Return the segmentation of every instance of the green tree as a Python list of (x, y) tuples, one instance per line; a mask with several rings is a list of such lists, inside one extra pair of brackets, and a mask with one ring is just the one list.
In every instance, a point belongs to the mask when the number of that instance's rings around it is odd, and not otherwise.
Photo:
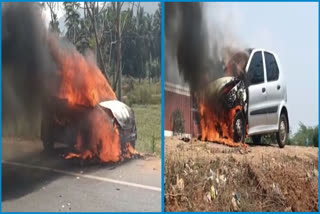
[(51, 19), (49, 25), (49, 29), (50, 31), (55, 33), (59, 35), (60, 35), (61, 32), (59, 28), (59, 22), (57, 18), (57, 14), (56, 14), (55, 10), (58, 9), (59, 5), (58, 2), (46, 2), (46, 6), (49, 8), (51, 16)]
[(314, 127), (308, 127), (301, 122), (299, 124), (299, 129), (292, 139), (293, 143), (293, 144), (298, 145), (305, 146), (306, 144), (306, 140), (308, 137), (309, 141), (309, 146), (313, 145), (316, 146), (318, 145), (318, 126)]
[[(153, 25), (153, 42), (154, 46), (153, 51), (153, 58), (156, 58), (158, 61), (160, 65), (161, 63), (161, 3), (158, 3), (158, 8), (155, 13), (153, 17), (153, 22), (152, 27)], [(161, 72), (160, 70), (159, 73)]]
[(312, 142), (315, 147), (318, 147), (318, 127), (317, 125), (314, 129), (313, 133)]
[(63, 3), (66, 14), (66, 19), (65, 21), (67, 29), (65, 36), (69, 41), (73, 43), (82, 54), (88, 49), (95, 51), (99, 67), (111, 84), (114, 90), (118, 88), (118, 94), (121, 95), (121, 78), (123, 75), (141, 79), (148, 78), (152, 81), (156, 81), (160, 80), (161, 70), (161, 3), (155, 13), (151, 14), (146, 13), (140, 3), (129, 2), (113, 2), (109, 3), (85, 2), (82, 7), (80, 3), (72, 2)]
[(80, 7), (80, 3), (76, 2), (65, 2), (63, 3), (66, 14), (66, 16), (65, 23), (67, 27), (66, 38), (70, 41), (75, 45), (77, 46), (78, 41), (79, 39), (78, 35), (80, 23), (80, 15), (78, 11), (79, 7)]

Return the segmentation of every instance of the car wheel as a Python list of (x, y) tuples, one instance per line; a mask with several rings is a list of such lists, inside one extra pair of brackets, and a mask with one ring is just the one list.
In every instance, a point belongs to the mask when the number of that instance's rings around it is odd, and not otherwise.
[(281, 114), (280, 117), (279, 126), (277, 134), (277, 139), (279, 147), (282, 148), (284, 147), (288, 139), (288, 121), (285, 114)]
[(261, 142), (261, 135), (256, 135), (251, 137), (254, 144), (260, 144)]
[(234, 141), (237, 142), (244, 142), (245, 138), (245, 122), (243, 114), (241, 111), (238, 111), (235, 116), (233, 124), (234, 136)]

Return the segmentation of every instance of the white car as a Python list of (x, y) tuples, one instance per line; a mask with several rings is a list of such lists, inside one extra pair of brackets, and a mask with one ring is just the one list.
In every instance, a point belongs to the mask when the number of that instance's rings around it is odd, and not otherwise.
[(285, 78), (280, 65), (278, 57), (273, 52), (260, 49), (251, 49), (246, 51), (248, 59), (243, 72), (243, 78), (231, 77), (225, 77), (218, 79), (210, 84), (207, 89), (208, 93), (218, 96), (223, 106), (229, 109), (239, 105), (243, 106), (243, 110), (236, 113), (233, 124), (234, 130), (234, 141), (239, 142), (244, 141), (246, 134), (246, 125), (248, 125), (248, 135), (251, 136), (254, 143), (260, 143), (262, 135), (276, 133), (278, 143), (280, 148), (284, 147), (288, 139), (289, 127), (289, 123), (287, 103), (287, 91)]

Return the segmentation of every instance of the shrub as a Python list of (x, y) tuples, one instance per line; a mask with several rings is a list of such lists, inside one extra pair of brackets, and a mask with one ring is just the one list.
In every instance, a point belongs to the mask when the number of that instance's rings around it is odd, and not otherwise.
[(136, 80), (132, 78), (128, 78), (124, 81), (123, 88), (123, 101), (126, 103), (131, 106), (134, 104), (140, 104), (144, 105), (149, 104), (161, 104), (161, 83), (159, 82), (154, 83), (150, 83), (146, 80), (142, 80), (140, 83)]
[(318, 147), (318, 127), (319, 126), (315, 127), (312, 140), (313, 141), (313, 145), (316, 147)]
[(173, 133), (175, 134), (184, 133), (185, 129), (184, 131), (184, 125), (185, 119), (184, 121), (183, 113), (178, 109), (176, 109), (172, 114), (172, 118), (171, 118), (173, 121)]
[(151, 103), (152, 96), (150, 91), (147, 87), (139, 86), (138, 87), (134, 87), (136, 88), (130, 93), (128, 93), (128, 103), (129, 105), (138, 104), (147, 104)]

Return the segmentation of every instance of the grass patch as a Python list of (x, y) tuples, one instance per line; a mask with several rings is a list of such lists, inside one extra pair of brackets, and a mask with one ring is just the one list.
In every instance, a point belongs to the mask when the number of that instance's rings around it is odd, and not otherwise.
[(160, 156), (161, 152), (161, 105), (160, 104), (156, 105), (134, 105), (133, 108), (135, 115), (137, 129), (137, 133), (138, 137), (136, 147), (137, 151), (148, 153), (155, 153)]
[(130, 106), (132, 106), (135, 104), (141, 105), (154, 104), (161, 104), (161, 83), (159, 82), (150, 82), (146, 80), (142, 80), (139, 84), (139, 81), (134, 79), (126, 79), (123, 84), (123, 101)]

